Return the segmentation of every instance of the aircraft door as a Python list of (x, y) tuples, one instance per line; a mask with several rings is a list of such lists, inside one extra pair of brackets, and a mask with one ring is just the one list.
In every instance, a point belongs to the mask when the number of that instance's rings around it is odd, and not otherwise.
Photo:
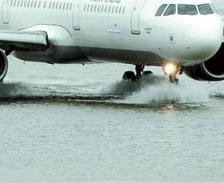
[(80, 11), (79, 11), (81, 7), (81, 4), (82, 0), (79, 0), (75, 1), (75, 2), (73, 10), (73, 29), (77, 31), (80, 31), (80, 27), (79, 16)]
[(2, 13), (2, 20), (4, 24), (8, 24), (9, 22), (9, 17), (8, 12), (9, 14), (8, 10), (9, 12), (9, 3), (8, 5), (9, 1), (8, 3), (9, 0), (3, 0)]
[(140, 20), (141, 12), (143, 8), (145, 1), (146, 0), (136, 0), (132, 10), (131, 21), (131, 33), (137, 35), (139, 35), (141, 33), (140, 30)]

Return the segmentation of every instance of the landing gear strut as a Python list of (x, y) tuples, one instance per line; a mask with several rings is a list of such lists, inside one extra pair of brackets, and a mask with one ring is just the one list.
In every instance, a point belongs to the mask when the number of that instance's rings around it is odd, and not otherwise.
[(145, 65), (136, 65), (135, 69), (136, 71), (136, 79), (142, 78), (141, 77), (145, 67)]
[(175, 64), (171, 63), (167, 63), (169, 64), (164, 65), (162, 68), (165, 75), (167, 77), (171, 83), (178, 83), (177, 75), (180, 74), (184, 73), (183, 72), (183, 67), (180, 65)]
[(129, 80), (134, 81), (138, 80), (143, 76), (149, 75), (153, 73), (150, 71), (144, 71), (145, 65), (141, 64), (140, 65), (136, 65), (135, 70), (136, 72), (134, 73), (133, 71), (129, 71), (125, 72), (122, 78), (124, 79), (122, 80)]

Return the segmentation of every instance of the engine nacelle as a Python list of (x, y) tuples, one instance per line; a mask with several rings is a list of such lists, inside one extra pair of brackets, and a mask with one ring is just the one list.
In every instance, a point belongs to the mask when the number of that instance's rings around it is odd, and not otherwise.
[(8, 71), (8, 59), (5, 53), (3, 52), (5, 51), (0, 50), (0, 81), (4, 81), (3, 80), (5, 77)]
[(211, 58), (209, 60), (197, 65), (185, 67), (184, 70), (185, 74), (186, 74), (190, 77), (196, 80), (209, 81), (219, 81), (224, 80), (224, 44), (222, 44), (222, 45), (218, 52)]

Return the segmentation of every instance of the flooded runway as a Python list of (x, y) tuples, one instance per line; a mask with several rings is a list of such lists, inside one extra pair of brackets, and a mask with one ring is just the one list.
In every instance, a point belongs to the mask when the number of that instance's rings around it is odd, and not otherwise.
[(117, 64), (69, 65), (54, 66), (42, 64), (25, 64), (11, 59), (8, 75), (4, 83), (0, 85), (0, 132), (1, 136), (0, 147), (0, 182), (146, 182), (222, 182), (224, 178), (224, 123), (223, 119), (224, 103), (224, 82), (209, 83), (190, 80), (185, 76), (181, 76), (179, 85), (170, 84), (162, 76), (160, 69), (152, 68), (155, 75), (134, 83), (121, 81), (121, 77), (124, 71), (133, 69), (133, 66)]

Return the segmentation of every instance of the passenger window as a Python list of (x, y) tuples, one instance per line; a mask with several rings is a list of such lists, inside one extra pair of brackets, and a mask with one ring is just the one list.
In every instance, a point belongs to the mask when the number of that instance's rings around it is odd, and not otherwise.
[(69, 3), (67, 3), (66, 6), (66, 10), (69, 10)]
[(27, 9), (30, 5), (30, 0), (27, 0), (26, 8), (27, 6)]
[(98, 5), (97, 13), (100, 13), (101, 5)]
[(37, 1), (35, 1), (34, 6), (35, 9), (37, 5)]
[(86, 10), (86, 6), (88, 5), (85, 4), (83, 9), (84, 13)]
[(94, 8), (94, 7), (93, 3), (91, 6), (91, 10), (89, 11), (93, 12)]
[(15, 8), (16, 4), (16, 0), (14, 1), (14, 5), (13, 5)]
[(160, 6), (155, 15), (156, 16), (161, 16), (166, 8), (167, 6), (167, 4), (164, 4)]
[(85, 11), (89, 12), (90, 6), (88, 3), (87, 10)]
[(127, 7), (123, 7), (123, 9), (122, 13), (125, 14), (126, 8)]
[(45, 10), (47, 3), (47, 2), (45, 0), (43, 7)]
[(112, 10), (111, 14), (112, 13), (114, 13), (114, 11), (115, 7), (113, 5)]
[(22, 5), (25, 9), (26, 4), (26, 0), (24, 0), (23, 5)]
[(39, 1), (38, 6), (39, 9), (41, 6), (41, 1)]
[(56, 2), (55, 9), (58, 9), (58, 2)]
[(52, 7), (52, 9), (55, 9), (55, 2), (53, 2)]
[(119, 10), (119, 14), (123, 13), (122, 12), (122, 7), (120, 7)]
[(30, 1), (30, 3), (29, 7), (32, 8), (33, 4), (33, 1)]
[(66, 7), (66, 3), (64, 3), (63, 5), (63, 9), (64, 11)]
[(28, 0), (27, 5), (28, 9), (30, 6), (31, 2), (32, 1)]
[(30, 0), (28, 0), (27, 6), (29, 9), (30, 5)]
[(95, 5), (94, 12), (98, 11), (97, 10), (97, 5)]
[(48, 8), (51, 9), (51, 5), (52, 3), (50, 1)]
[(20, 1), (21, 0), (17, 0), (17, 5), (16, 5), (18, 8)]
[(26, 2), (28, 1), (25, 0), (23, 3), (23, 7), (25, 8), (26, 6)]
[(213, 14), (214, 12), (209, 4), (202, 4), (198, 5), (198, 8), (201, 15), (204, 15)]
[(111, 10), (111, 6), (109, 6), (108, 11), (109, 14)]
[(59, 9), (62, 10), (63, 8), (63, 2), (60, 2), (60, 6)]
[(37, 4), (37, 1), (34, 1), (33, 3), (33, 7), (36, 8)]
[(198, 13), (197, 9), (195, 5), (188, 5), (182, 4), (178, 4), (178, 14), (181, 15), (197, 15)]
[(62, 2), (60, 2), (59, 5), (59, 10), (63, 9), (62, 8)]
[(25, 8), (27, 5), (27, 0), (24, 0), (23, 7)]
[(104, 12), (107, 13), (107, 8), (108, 6), (106, 4)]
[(117, 15), (118, 12), (118, 8), (120, 7), (116, 6), (115, 12)]
[(170, 4), (164, 14), (164, 16), (168, 16), (176, 14), (176, 5), (174, 4)]
[(21, 8), (23, 5), (23, 0), (21, 0), (20, 5)]
[(102, 14), (104, 11), (104, 5), (102, 5), (101, 12)]

